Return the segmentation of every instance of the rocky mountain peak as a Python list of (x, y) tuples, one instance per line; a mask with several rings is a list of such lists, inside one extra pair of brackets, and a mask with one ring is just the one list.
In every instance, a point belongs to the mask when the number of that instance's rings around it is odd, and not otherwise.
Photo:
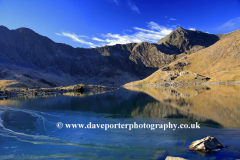
[(16, 31), (20, 33), (37, 33), (32, 30), (28, 28), (22, 27), (15, 30)]
[(199, 31), (188, 30), (181, 28), (183, 27), (179, 27), (173, 31), (168, 35), (157, 42), (157, 44), (166, 46), (168, 48), (173, 51), (174, 51), (179, 54), (181, 53), (185, 53), (190, 54), (198, 51), (204, 48), (208, 47), (213, 44), (219, 40), (219, 37), (216, 35), (206, 33)]
[(8, 28), (2, 25), (0, 25), (0, 30), (7, 29), (8, 31)]
[(174, 31), (176, 31), (179, 30), (177, 31), (186, 30), (181, 27), (179, 27)]

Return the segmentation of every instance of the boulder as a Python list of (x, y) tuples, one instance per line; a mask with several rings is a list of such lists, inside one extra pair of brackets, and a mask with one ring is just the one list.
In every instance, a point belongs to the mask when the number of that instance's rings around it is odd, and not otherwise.
[(171, 70), (169, 66), (161, 68), (162, 71), (170, 71)]
[(180, 157), (177, 157), (167, 156), (165, 160), (188, 160)]
[(200, 140), (197, 140), (193, 142), (192, 143), (189, 147), (191, 150), (197, 151), (201, 151), (206, 152), (213, 150), (213, 149), (222, 148), (224, 147), (217, 139), (213, 137), (208, 136)]
[(183, 76), (189, 74), (189, 72), (183, 71), (178, 74), (181, 76)]
[(177, 62), (179, 63), (174, 64), (174, 66), (179, 67), (183, 67), (187, 65), (185, 62)]

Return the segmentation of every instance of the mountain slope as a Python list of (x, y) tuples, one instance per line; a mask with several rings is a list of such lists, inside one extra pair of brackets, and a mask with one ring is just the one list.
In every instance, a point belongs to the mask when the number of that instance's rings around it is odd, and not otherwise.
[(210, 34), (199, 31), (187, 30), (180, 27), (178, 27), (178, 28), (165, 37), (158, 41), (157, 44), (166, 46), (168, 49), (174, 51), (179, 54), (182, 53), (184, 53), (189, 54), (194, 53), (204, 48), (208, 47), (213, 44), (219, 40), (221, 35), (217, 36), (217, 35)]
[(170, 33), (170, 34), (158, 41), (158, 43), (156, 44), (146, 42), (142, 42), (134, 46), (134, 47), (129, 58), (137, 64), (142, 65), (149, 67), (161, 67), (174, 61), (188, 54), (194, 53), (202, 49), (210, 46), (215, 43), (222, 37), (225, 37), (222, 35), (216, 35), (205, 33), (200, 31), (196, 31), (188, 30), (178, 27), (178, 28)]
[(166, 83), (177, 81), (187, 82), (208, 81), (206, 80), (213, 81), (240, 81), (240, 30), (227, 34), (216, 43), (209, 47), (187, 56), (183, 57), (175, 62), (172, 63), (160, 69), (148, 77), (143, 80), (125, 84), (128, 85), (147, 84)]
[(35, 86), (38, 82), (41, 87), (50, 86), (69, 85), (77, 83), (85, 83), (118, 86), (133, 80), (141, 79), (152, 73), (156, 69), (138, 65), (129, 59), (132, 50), (136, 43), (131, 43), (123, 45), (106, 46), (98, 48), (92, 48), (88, 49), (80, 48), (74, 48), (65, 44), (56, 43), (46, 37), (42, 36), (27, 28), (21, 28), (14, 30), (10, 30), (6, 27), (0, 26), (0, 71), (2, 80), (10, 80), (8, 82), (14, 81), (15, 86), (17, 86), (17, 82), (22, 83), (21, 86)]
[[(4, 26), (0, 26), (0, 82), (2, 85), (2, 89), (5, 86), (17, 86), (32, 87), (37, 85), (41, 87), (64, 86), (79, 83), (98, 84), (103, 85), (118, 86), (147, 77), (159, 68), (172, 62), (186, 55), (185, 53), (191, 53), (195, 51), (193, 48), (200, 49), (211, 45), (217, 41), (222, 35), (217, 36), (197, 31), (191, 31), (179, 28), (174, 31), (168, 36), (159, 41), (158, 44), (143, 42), (138, 44), (132, 43), (121, 45), (108, 46), (93, 48), (74, 48), (68, 45), (54, 42), (49, 38), (42, 36), (27, 28), (21, 28), (14, 30), (10, 30)], [(196, 35), (198, 40), (194, 40)]]
[(177, 59), (177, 57), (178, 53), (175, 52), (170, 50), (164, 46), (162, 46), (155, 44), (147, 42), (142, 42), (138, 44), (134, 46), (134, 47), (129, 58), (137, 64), (142, 65), (149, 67), (160, 67), (163, 65), (168, 64), (171, 62), (172, 62)]

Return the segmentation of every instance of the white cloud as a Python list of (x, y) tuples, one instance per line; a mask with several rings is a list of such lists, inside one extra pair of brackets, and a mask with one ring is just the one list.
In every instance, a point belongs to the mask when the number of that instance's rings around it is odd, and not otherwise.
[(168, 20), (173, 21), (177, 19), (171, 18)]
[(105, 42), (105, 40), (100, 39), (96, 37), (94, 37), (91, 39), (97, 41), (101, 42)]
[(139, 8), (133, 3), (129, 1), (128, 4), (128, 5), (131, 9), (132, 10), (138, 13), (139, 15), (140, 13)]
[(119, 4), (118, 0), (113, 0), (115, 4), (119, 5)]
[(145, 32), (156, 33), (156, 31), (145, 29), (137, 27), (134, 27), (135, 30), (144, 31)]
[(196, 31), (196, 28), (188, 28), (188, 30)]
[(154, 22), (150, 22), (149, 21), (148, 26), (151, 30), (157, 30), (158, 32), (159, 33), (166, 36), (167, 35), (172, 32), (173, 29), (171, 29), (176, 27), (172, 27), (166, 28), (168, 27), (161, 26)]
[(240, 27), (240, 17), (238, 17), (233, 19), (232, 19), (222, 25), (218, 27), (217, 28), (218, 31), (229, 31), (227, 32), (232, 31), (239, 29)]
[(78, 37), (87, 38), (89, 39), (89, 37), (84, 35), (78, 35)]
[(137, 31), (133, 34), (129, 35), (125, 34), (121, 35), (119, 34), (115, 34), (109, 33), (105, 35), (104, 34), (100, 35), (104, 38), (105, 38), (106, 45), (124, 44), (129, 43), (135, 42), (137, 43), (145, 41), (153, 43), (155, 43), (159, 40), (167, 35), (173, 31), (173, 28), (169, 28), (162, 26), (161, 26), (154, 22), (149, 22), (148, 24), (148, 28), (150, 29), (145, 29), (137, 27), (132, 28)]
[[(97, 43), (92, 42), (88, 42), (82, 39), (83, 38), (89, 38), (86, 36), (81, 36), (83, 35), (78, 36), (73, 33), (73, 34), (62, 32), (61, 34), (57, 33), (56, 34), (56, 35), (65, 36), (71, 38), (71, 39), (80, 43), (89, 45), (90, 47), (94, 47), (108, 45), (123, 44), (135, 42), (136, 43), (144, 42), (144, 41), (148, 42), (155, 43), (161, 39), (162, 38), (169, 34), (176, 28), (175, 26), (171, 26), (167, 27), (156, 24), (158, 23), (152, 22), (148, 22), (147, 25), (147, 29), (138, 27), (133, 27), (133, 30), (127, 34), (123, 32), (122, 34), (114, 34), (112, 33), (102, 34), (97, 37), (90, 38)], [(79, 38), (82, 37), (81, 39)]]
[(69, 37), (70, 38), (74, 41), (84, 44), (88, 45), (93, 48), (94, 47), (95, 47), (97, 46), (93, 44), (93, 43), (85, 41), (85, 40), (79, 38), (79, 37), (88, 38), (87, 36), (83, 36), (81, 35), (77, 36), (77, 35), (73, 33), (72, 34), (70, 33), (64, 32), (60, 33), (62, 34), (56, 33), (56, 35)]
[[(133, 11), (139, 14), (140, 14), (140, 11), (138, 7), (132, 2), (130, 1), (132, 0), (127, 0), (126, 6), (128, 7)], [(112, 0), (116, 5), (120, 5), (119, 0)], [(121, 2), (121, 1), (120, 0), (120, 2)]]
[(129, 33), (133, 31), (128, 29), (126, 30), (122, 30), (122, 33), (126, 35), (127, 34), (131, 34)]

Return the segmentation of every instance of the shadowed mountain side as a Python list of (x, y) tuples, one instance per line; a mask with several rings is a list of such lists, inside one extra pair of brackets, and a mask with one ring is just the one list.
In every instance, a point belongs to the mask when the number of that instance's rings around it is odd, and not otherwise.
[(134, 87), (125, 87), (131, 90), (143, 92), (151, 96), (155, 99), (159, 101), (164, 106), (170, 106), (178, 110), (179, 113), (188, 117), (191, 116), (196, 117), (193, 119), (208, 119), (227, 127), (240, 127), (240, 123), (239, 119), (240, 115), (240, 108), (239, 104), (240, 94), (239, 95), (240, 90), (240, 86), (211, 86), (211, 88), (206, 87), (202, 87), (194, 88), (196, 87), (182, 88), (173, 88), (175, 89), (159, 87), (161, 88), (147, 87), (142, 88)]
[[(127, 82), (145, 77), (157, 69), (152, 68), (148, 68), (144, 66), (136, 65), (133, 61), (129, 60), (129, 57), (133, 48), (137, 44), (133, 43), (122, 45), (106, 46), (98, 48), (91, 48), (87, 49), (81, 48), (74, 48), (65, 44), (56, 43), (46, 37), (42, 36), (27, 28), (21, 28), (14, 30), (10, 30), (0, 25), (0, 57), (1, 69), (2, 75), (0, 79), (18, 81), (26, 86), (32, 86), (32, 83), (26, 82), (20, 78), (8, 79), (10, 77), (5, 77), (3, 72), (10, 72), (14, 75), (16, 74), (22, 77), (30, 79), (37, 82), (43, 80), (51, 82), (45, 85), (51, 86), (68, 85), (78, 83), (86, 83), (117, 86), (122, 85)], [(53, 74), (53, 80), (43, 73)], [(60, 83), (55, 79), (61, 79), (69, 83)], [(33, 71), (41, 73), (41, 78), (36, 75)], [(45, 86), (40, 83), (39, 86)], [(21, 70), (17, 69), (21, 67)]]
[(21, 87), (22, 88), (29, 88), (37, 86), (40, 87), (44, 88), (48, 88), (49, 86), (54, 87), (59, 86), (70, 85), (76, 83), (68, 74), (64, 73), (63, 72), (60, 76), (56, 74), (48, 73), (46, 71), (38, 70), (33, 69), (14, 65), (8, 64), (0, 64), (0, 89), (4, 90), (4, 89)]
[(176, 60), (178, 57), (176, 52), (170, 50), (164, 46), (162, 46), (155, 44), (147, 42), (142, 42), (136, 45), (135, 45), (129, 58), (137, 64), (144, 66), (151, 67), (159, 67), (163, 65), (168, 64)]

